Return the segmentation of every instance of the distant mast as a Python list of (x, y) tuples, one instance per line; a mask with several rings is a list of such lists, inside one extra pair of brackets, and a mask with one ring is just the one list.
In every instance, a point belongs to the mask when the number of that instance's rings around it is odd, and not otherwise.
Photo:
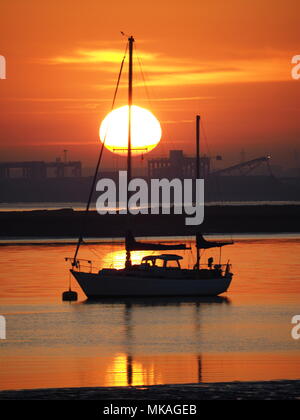
[(196, 179), (200, 179), (200, 115), (197, 115), (196, 118), (196, 172), (195, 170)]
[[(196, 166), (195, 171), (196, 179), (200, 179), (200, 115), (197, 115), (196, 118), (196, 163), (195, 161)], [(200, 271), (200, 249), (196, 243), (197, 256), (196, 257), (196, 263), (195, 268)], [(197, 182), (195, 182), (195, 189), (197, 186)], [(196, 195), (196, 190), (195, 192), (195, 197)]]

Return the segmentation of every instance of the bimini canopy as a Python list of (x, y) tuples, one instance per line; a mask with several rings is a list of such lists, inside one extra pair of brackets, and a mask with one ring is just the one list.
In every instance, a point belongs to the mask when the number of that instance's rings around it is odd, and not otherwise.
[(207, 241), (203, 236), (201, 233), (197, 233), (196, 238), (196, 245), (198, 249), (207, 249), (217, 247), (222, 247), (226, 245), (231, 245), (235, 242), (232, 241), (230, 242), (219, 242)]
[(150, 250), (154, 251), (159, 250), (180, 250), (191, 249), (184, 244), (169, 245), (165, 244), (145, 243), (136, 241), (131, 231), (130, 231), (126, 233), (125, 241), (126, 251), (139, 251)]
[(151, 261), (152, 262), (157, 260), (158, 259), (162, 260), (163, 261), (178, 261), (184, 259), (182, 258), (184, 257), (173, 254), (161, 254), (163, 255), (155, 256), (149, 256), (143, 257), (142, 261), (145, 262)]

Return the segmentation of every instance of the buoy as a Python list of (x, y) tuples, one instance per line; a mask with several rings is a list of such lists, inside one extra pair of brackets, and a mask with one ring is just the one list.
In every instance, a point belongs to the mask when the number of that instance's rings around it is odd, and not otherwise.
[(65, 301), (77, 301), (78, 297), (77, 292), (73, 291), (70, 288), (70, 290), (63, 292), (62, 296), (62, 300)]

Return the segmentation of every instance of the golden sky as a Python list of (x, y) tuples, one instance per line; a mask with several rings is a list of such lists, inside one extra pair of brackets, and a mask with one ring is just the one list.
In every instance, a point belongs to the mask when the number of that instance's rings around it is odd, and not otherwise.
[[(0, 54), (7, 59), (7, 80), (0, 80), (0, 146), (1, 160), (52, 159), (62, 155), (63, 149), (68, 148), (71, 159), (81, 159), (89, 165), (93, 164), (99, 144), (98, 135), (99, 124), (110, 109), (115, 85), (126, 43), (119, 31), (135, 36), (135, 75), (134, 103), (149, 109), (161, 120), (163, 132), (161, 144), (152, 154), (166, 154), (170, 148), (183, 149), (192, 154), (194, 145), (194, 120), (197, 113), (201, 114), (206, 137), (203, 146), (203, 152), (220, 153), (231, 163), (239, 159), (243, 148), (248, 158), (272, 153), (275, 163), (292, 163), (293, 152), (300, 146), (300, 80), (291, 79), (292, 57), (300, 53), (300, 37), (299, 26), (300, 2), (295, 0), (223, 0), (149, 1), (133, 0), (129, 2), (117, 0), (109, 2), (98, 0), (0, 0)], [(123, 105), (126, 100), (126, 71), (117, 104)], [(112, 156), (107, 151), (107, 162)]]

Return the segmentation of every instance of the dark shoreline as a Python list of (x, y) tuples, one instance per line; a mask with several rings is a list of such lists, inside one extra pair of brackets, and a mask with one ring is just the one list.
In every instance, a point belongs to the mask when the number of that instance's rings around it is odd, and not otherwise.
[(120, 387), (100, 387), (78, 388), (62, 388), (44, 389), (0, 391), (0, 400), (127, 400), (230, 400), (298, 400), (300, 397), (300, 380), (283, 380), (277, 381), (239, 382), (215, 383), (187, 384)]
[(119, 215), (100, 215), (95, 211), (91, 211), (85, 220), (84, 211), (76, 211), (72, 209), (50, 210), (16, 211), (0, 211), (0, 238), (19, 237), (57, 237), (77, 237), (86, 220), (85, 237), (98, 238), (121, 238), (130, 226), (135, 236), (193, 236), (197, 230), (206, 234), (269, 233), (293, 233), (300, 232), (300, 205), (294, 205), (273, 205), (205, 206), (204, 222), (198, 226), (185, 226), (185, 215)]

